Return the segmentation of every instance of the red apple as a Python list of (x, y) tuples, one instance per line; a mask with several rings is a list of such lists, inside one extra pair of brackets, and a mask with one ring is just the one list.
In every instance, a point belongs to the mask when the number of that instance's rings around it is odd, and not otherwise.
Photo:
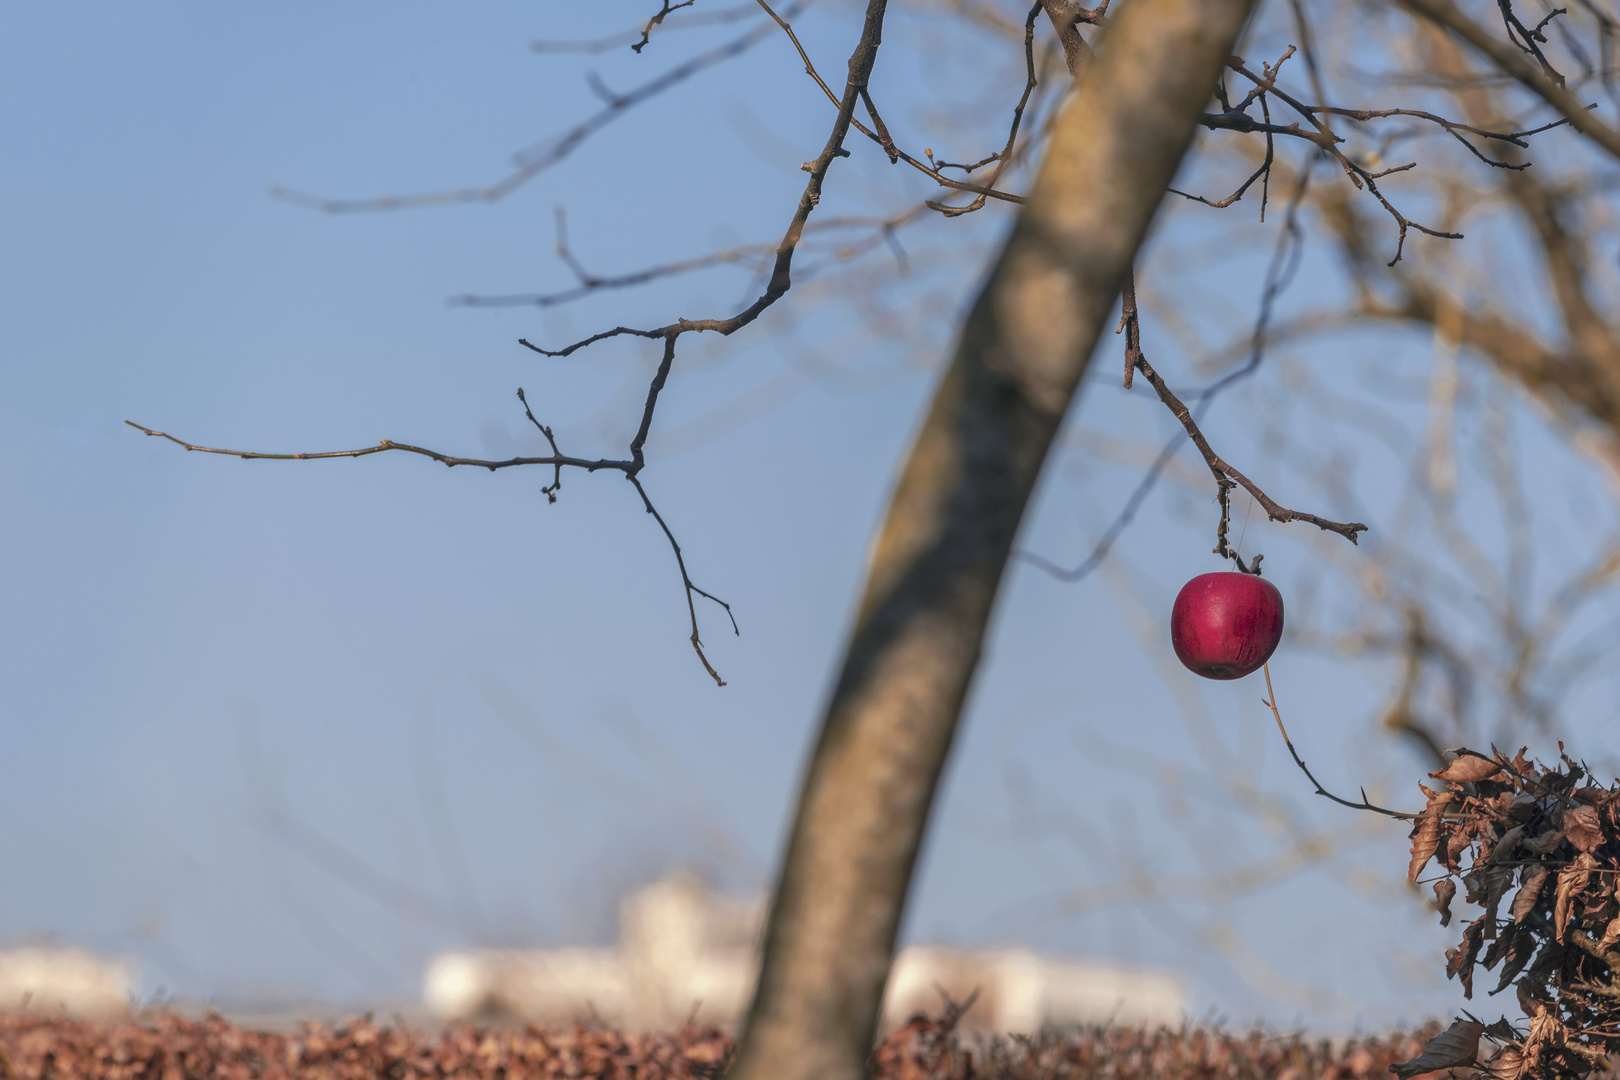
[(1278, 645), (1283, 628), (1284, 610), (1282, 596), (1276, 587), (1257, 575), (1234, 572), (1218, 572), (1196, 576), (1183, 587), (1174, 603), (1171, 619), (1172, 644), (1179, 659), (1191, 671), (1206, 678), (1228, 680), (1244, 677), (1263, 666)]

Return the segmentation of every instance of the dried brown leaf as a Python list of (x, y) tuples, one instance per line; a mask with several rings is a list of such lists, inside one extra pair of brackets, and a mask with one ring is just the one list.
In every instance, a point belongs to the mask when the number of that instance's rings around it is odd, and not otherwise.
[(1511, 905), (1511, 912), (1516, 922), (1522, 922), (1534, 909), (1546, 880), (1550, 875), (1548, 868), (1540, 863), (1527, 868), (1524, 874), (1523, 882)]
[(1532, 853), (1538, 855), (1546, 855), (1552, 853), (1564, 841), (1564, 834), (1562, 829), (1557, 827), (1551, 827), (1531, 840), (1523, 842), (1522, 846)]
[[(1509, 926), (1509, 932), (1493, 939), (1479, 962), (1481, 966), (1487, 970), (1492, 969), (1501, 958), (1506, 948), (1511, 944), (1514, 937), (1513, 928)], [(1490, 928), (1487, 923), (1487, 937), (1491, 936), (1489, 932)]]
[(1440, 915), (1442, 927), (1448, 926), (1453, 914), (1450, 909), (1451, 903), (1455, 896), (1457, 889), (1456, 880), (1448, 877), (1434, 883), (1433, 889), (1435, 894), (1434, 908)]
[(1496, 862), (1502, 862), (1511, 859), (1519, 844), (1523, 835), (1524, 825), (1516, 825), (1503, 834), (1493, 845), (1489, 861)]
[(1560, 871), (1557, 880), (1553, 921), (1556, 941), (1563, 944), (1573, 899), (1586, 885), (1597, 862), (1590, 854), (1583, 852), (1575, 861)]
[(1496, 956), (1487, 955), (1484, 965), (1489, 970), (1498, 959), (1502, 965), (1498, 985), (1489, 994), (1494, 995), (1504, 991), (1524, 969), (1535, 953), (1538, 935), (1529, 927), (1515, 925), (1507, 928), (1499, 942), (1491, 950)]
[[(596, 1025), (566, 1028), (478, 1027), (457, 1024), (432, 1033), (353, 1022), (335, 1028), (312, 1024), (292, 1032), (263, 1033), (215, 1018), (199, 1020), (145, 1011), (126, 1020), (103, 1023), (37, 1015), (0, 1014), (0, 1076), (5, 1080), (566, 1080), (719, 1080), (732, 1053), (731, 1040), (716, 1030), (691, 1027), (677, 1032), (622, 1032)], [(947, 1019), (898, 1027), (874, 1050), (868, 1080), (983, 1080), (1017, 1077), (1027, 1080), (1066, 1080), (1104, 1076), (1119, 1080), (1198, 1080), (1271, 1078), (1299, 1080), (1365, 1080), (1420, 1052), (1441, 1026), (1340, 1041), (1199, 1026), (1157, 1030), (1118, 1023), (1104, 1027), (1052, 1029), (1013, 1039), (962, 1040)]]
[(1427, 799), (1423, 814), (1439, 816), (1450, 809), (1457, 800), (1459, 796), (1450, 789), (1443, 786), (1436, 790), (1432, 790), (1420, 783), (1419, 787)]
[(1502, 898), (1513, 883), (1516, 871), (1510, 866), (1488, 864), (1469, 873), (1464, 879), (1467, 890), (1466, 898), (1469, 903), (1481, 905), (1486, 909), (1483, 919), (1484, 927), (1484, 937), (1488, 940), (1495, 938), (1497, 913)]
[(1529, 966), (1526, 976), (1518, 982), (1518, 995), (1522, 1009), (1529, 1009), (1528, 1001), (1532, 999), (1545, 982), (1562, 963), (1570, 951), (1570, 947), (1544, 938), (1536, 956)]
[(1501, 771), (1501, 766), (1496, 762), (1486, 758), (1470, 755), (1462, 755), (1450, 762), (1445, 769), (1429, 773), (1430, 777), (1444, 781), (1455, 783), (1476, 782), (1487, 778)]
[(1448, 831), (1443, 857), (1437, 854), (1437, 859), (1443, 862), (1449, 869), (1456, 871), (1460, 865), (1460, 857), (1469, 847), (1472, 841), (1468, 832), (1463, 828), (1454, 828)]
[(1473, 1064), (1477, 1059), (1480, 1039), (1486, 1026), (1475, 1021), (1458, 1019), (1444, 1032), (1428, 1041), (1420, 1055), (1408, 1061), (1391, 1065), (1389, 1070), (1402, 1080), (1424, 1073)]
[(1604, 842), (1604, 838), (1599, 810), (1595, 807), (1590, 805), (1581, 805), (1571, 809), (1564, 814), (1563, 830), (1566, 837), (1576, 849), (1582, 852), (1592, 852)]
[(1408, 870), (1409, 880), (1415, 882), (1422, 870), (1439, 846), (1441, 835), (1441, 819), (1436, 815), (1431, 815), (1427, 810), (1416, 821), (1412, 830), (1410, 846), (1411, 857)]
[(1512, 1046), (1503, 1048), (1489, 1063), (1490, 1073), (1493, 1080), (1521, 1080), (1527, 1071), (1529, 1064), (1528, 1060), (1520, 1050)]
[(1466, 897), (1468, 902), (1494, 909), (1511, 886), (1516, 873), (1514, 867), (1488, 864), (1465, 875)]
[(1473, 922), (1465, 929), (1462, 941), (1456, 949), (1447, 949), (1446, 954), (1448, 960), (1447, 973), (1448, 978), (1457, 978), (1463, 986), (1465, 998), (1472, 999), (1472, 972), (1483, 942), (1486, 920), (1483, 916)]
[(1563, 1044), (1567, 1032), (1555, 1009), (1543, 1006), (1531, 1018), (1529, 1034), (1523, 1045), (1527, 1073), (1533, 1073), (1547, 1049)]
[(1506, 811), (1510, 818), (1521, 823), (1529, 819), (1534, 813), (1538, 804), (1537, 798), (1533, 795), (1526, 792), (1521, 792), (1508, 798)]

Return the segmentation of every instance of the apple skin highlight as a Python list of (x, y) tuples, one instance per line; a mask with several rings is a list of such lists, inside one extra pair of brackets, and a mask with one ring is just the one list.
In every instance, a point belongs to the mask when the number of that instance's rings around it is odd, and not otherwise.
[(1173, 607), (1171, 619), (1172, 645), (1177, 656), (1188, 669), (1205, 678), (1225, 680), (1239, 679), (1259, 669), (1271, 656), (1280, 641), (1284, 620), (1284, 602), (1278, 589), (1260, 576), (1236, 572), (1215, 572), (1194, 577), (1180, 590)]

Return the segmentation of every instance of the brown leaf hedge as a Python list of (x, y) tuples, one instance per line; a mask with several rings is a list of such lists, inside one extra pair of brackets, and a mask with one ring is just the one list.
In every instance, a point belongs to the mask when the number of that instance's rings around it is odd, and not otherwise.
[[(1610, 1073), (1620, 1049), (1620, 787), (1594, 784), (1586, 767), (1562, 753), (1558, 763), (1546, 765), (1500, 751), (1488, 755), (1464, 749), (1443, 769), (1429, 774), (1435, 786), (1419, 785), (1428, 802), (1412, 824), (1409, 878), (1417, 883), (1432, 860), (1442, 871), (1431, 883), (1442, 927), (1450, 924), (1458, 898), (1480, 912), (1463, 926), (1460, 943), (1446, 952), (1448, 976), (1459, 981), (1465, 998), (1473, 997), (1476, 966), (1498, 976), (1492, 996), (1511, 988), (1527, 1022), (1521, 1027), (1504, 1018), (1488, 1025), (1470, 1016), (1451, 1027), (1452, 1047), (1432, 1046), (1415, 1068), (1442, 1059), (1462, 1066), (1479, 1061), (1499, 1080), (1547, 1080)], [(1483, 1035), (1496, 1049), (1478, 1045)]]
[[(359, 1020), (336, 1026), (307, 1025), (292, 1034), (249, 1030), (215, 1016), (196, 1019), (157, 1012), (114, 1023), (33, 1016), (0, 1017), (0, 1080), (486, 1080), (707, 1080), (721, 1076), (734, 1048), (731, 1039), (718, 1029), (690, 1027), (673, 1033), (633, 1034), (580, 1026), (569, 1029), (451, 1027), (433, 1034)], [(957, 1032), (953, 1011), (938, 1018), (918, 1017), (892, 1032), (871, 1057), (872, 1080), (1080, 1080), (1341, 1080), (1388, 1076), (1390, 1064), (1417, 1056), (1438, 1027), (1384, 1037), (1335, 1042), (1207, 1027), (1149, 1030), (1109, 1027), (1047, 1032), (1031, 1037), (968, 1040)]]

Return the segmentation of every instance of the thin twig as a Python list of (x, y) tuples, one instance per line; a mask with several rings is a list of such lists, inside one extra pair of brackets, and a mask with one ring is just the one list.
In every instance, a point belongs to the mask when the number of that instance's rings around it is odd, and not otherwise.
[(1566, 85), (1566, 79), (1551, 64), (1540, 47), (1548, 41), (1541, 30), (1558, 15), (1566, 13), (1566, 9), (1555, 9), (1533, 29), (1526, 27), (1513, 10), (1511, 0), (1498, 0), (1498, 7), (1503, 17), (1509, 40), (1524, 53), (1535, 58), (1545, 76), (1560, 86)]
[(735, 617), (729, 604), (695, 585), (688, 574), (681, 549), (672, 531), (652, 503), (639, 479), (634, 474), (626, 472), (626, 476), (642, 499), (646, 512), (652, 515), (664, 533), (674, 553), (685, 590), (691, 625), (690, 641), (701, 663), (718, 685), (724, 687), (726, 683), (707, 658), (701, 641), (693, 596), (694, 592), (723, 607), (730, 620), (736, 636), (740, 636)]
[[(551, 428), (541, 423), (534, 415), (528, 404), (524, 390), (520, 387), (517, 391), (517, 397), (523, 405), (525, 414), (530, 421), (544, 436), (552, 448), (554, 456), (561, 456)], [(561, 471), (562, 466), (559, 462), (555, 466), (554, 483), (542, 489), (542, 494), (547, 495), (549, 502), (553, 504), (557, 501), (557, 494), (562, 486)]]
[(1120, 512), (1086, 558), (1077, 567), (1065, 568), (1037, 553), (1017, 548), (1012, 557), (1041, 569), (1058, 580), (1073, 583), (1085, 578), (1102, 563), (1122, 533), (1133, 521), (1140, 507), (1154, 487), (1170, 461), (1184, 443), (1182, 434), (1178, 432), (1170, 438), (1131, 494)]
[[(1436, 230), (1404, 216), (1378, 188), (1376, 181), (1379, 176), (1351, 159), (1337, 147), (1339, 140), (1318, 113), (1325, 111), (1306, 105), (1276, 86), (1276, 78), (1282, 64), (1266, 68), (1261, 76), (1254, 74), (1238, 56), (1228, 60), (1228, 68), (1250, 80), (1257, 88), (1275, 95), (1315, 128), (1315, 132), (1304, 132), (1296, 124), (1286, 128), (1275, 124), (1264, 125), (1266, 130), (1307, 138), (1335, 159), (1355, 186), (1366, 189), (1395, 221), (1398, 227), (1398, 240), (1395, 254), (1388, 265), (1393, 266), (1402, 260), (1407, 232), (1412, 229), (1437, 238), (1462, 239), (1462, 234)], [(1225, 126), (1227, 119), (1238, 130), (1259, 130), (1261, 126), (1239, 112), (1204, 118), (1205, 127)]]
[(668, 15), (677, 10), (692, 6), (697, 0), (684, 0), (673, 4), (668, 0), (662, 0), (662, 5), (660, 10), (648, 19), (642, 30), (640, 40), (631, 45), (631, 49), (638, 54), (648, 44), (653, 28), (661, 24)]
[[(1027, 15), (1025, 25), (1024, 49), (1026, 64), (1026, 84), (1015, 109), (1006, 142), (1002, 150), (972, 165), (956, 166), (970, 174), (977, 169), (993, 162), (995, 167), (987, 187), (994, 188), (1012, 159), (1019, 130), (1027, 104), (1037, 84), (1037, 78), (1034, 51), (1034, 24), (1042, 9), (1041, 0), (1036, 0)], [(948, 218), (974, 212), (986, 205), (987, 194), (981, 192), (971, 204), (958, 208), (931, 201), (927, 205)], [(891, 149), (891, 160), (899, 153), (897, 149)], [(936, 163), (938, 168), (950, 167), (943, 163)], [(875, 109), (872, 114), (874, 121), (878, 122)]]
[[(1192, 410), (1179, 401), (1147, 363), (1140, 346), (1140, 314), (1137, 304), (1134, 270), (1128, 276), (1122, 294), (1121, 320), (1116, 332), (1125, 334), (1125, 389), (1130, 389), (1133, 371), (1141, 369), (1147, 374), (1156, 391), (1201, 449), (1216, 481), (1218, 496), (1226, 492), (1224, 485), (1237, 481), (1254, 494), (1259, 489), (1210, 451), (1197, 424), (1217, 395), (1259, 369), (1276, 300), (1294, 279), (1303, 249), (1303, 238), (1297, 219), (1318, 153), (1301, 169), (1268, 270), (1251, 339), (1248, 361), (1193, 395)], [(1014, 556), (1065, 582), (1078, 582), (1099, 566), (1134, 516), (1181, 444), (1180, 434), (1171, 438), (1129, 498), (1123, 510), (1080, 565), (1067, 569), (1041, 555), (1017, 549)], [(1284, 509), (1269, 499), (1256, 496), (1261, 505), (1291, 517), (1272, 516), (1272, 520), (1303, 520), (1340, 533), (1355, 543), (1357, 533), (1368, 527), (1359, 523), (1345, 525)], [(1221, 553), (1225, 536), (1218, 531), (1216, 552)]]
[[(582, 40), (536, 39), (530, 43), (530, 50), (539, 54), (599, 54), (636, 43), (643, 31), (632, 29), (599, 38)], [(758, 10), (752, 2), (712, 11), (685, 15), (664, 26), (666, 30), (687, 29), (701, 26), (735, 22), (756, 15)]]
[[(270, 188), (270, 196), (306, 208), (332, 214), (416, 209), (478, 202), (493, 203), (512, 193), (541, 172), (561, 162), (598, 131), (634, 107), (698, 73), (741, 54), (771, 35), (770, 24), (761, 23), (733, 40), (693, 57), (634, 89), (611, 98), (603, 108), (561, 134), (514, 154), (515, 169), (507, 176), (487, 186), (358, 199), (334, 199), (315, 196), (276, 185)], [(791, 4), (792, 13), (803, 9), (804, 2)]]
[(1267, 513), (1269, 520), (1281, 523), (1300, 521), (1315, 525), (1322, 530), (1336, 533), (1355, 544), (1359, 532), (1368, 530), (1364, 523), (1340, 523), (1309, 513), (1289, 509), (1280, 505), (1244, 474), (1232, 466), (1215, 452), (1200, 429), (1190, 410), (1169, 388), (1163, 379), (1145, 358), (1139, 358), (1136, 367), (1149, 381), (1161, 400), (1183, 426), (1218, 482), (1225, 478), (1235, 481), (1246, 489)]
[[(468, 465), (494, 471), (505, 468), (535, 465), (554, 467), (554, 482), (541, 490), (555, 504), (563, 467), (578, 467), (590, 472), (606, 469), (620, 471), (632, 483), (648, 514), (652, 514), (674, 552), (686, 594), (692, 630), (690, 639), (704, 668), (720, 687), (727, 684), (704, 654), (695, 608), (694, 593), (724, 608), (736, 634), (741, 634), (729, 603), (697, 586), (690, 578), (680, 546), (668, 524), (654, 506), (638, 476), (644, 465), (642, 449), (662, 378), (655, 378), (644, 414), (643, 424), (631, 446), (632, 460), (590, 459), (572, 458), (559, 452), (552, 429), (535, 418), (522, 388), (516, 391), (527, 418), (544, 436), (554, 452), (548, 457), (517, 457), (501, 460), (464, 458), (390, 440), (382, 440), (378, 445), (354, 450), (307, 453), (273, 453), (224, 449), (193, 444), (126, 419), (125, 423), (149, 436), (162, 438), (191, 451), (249, 459), (278, 460), (312, 460), (361, 457), (395, 450), (425, 456), (449, 467)], [(660, 366), (660, 376), (668, 376), (668, 363)], [(666, 347), (666, 356), (673, 354), (672, 341)]]
[(1416, 820), (1420, 815), (1395, 811), (1372, 804), (1367, 799), (1365, 789), (1361, 789), (1361, 802), (1353, 802), (1338, 796), (1325, 789), (1310, 771), (1289, 738), (1277, 705), (1267, 662), (1263, 667), (1269, 700), (1262, 701), (1272, 712), (1280, 733), (1291, 756), (1296, 764), (1313, 785), (1315, 793), (1343, 806), (1353, 809), (1367, 811), (1402, 820)]
[[(251, 458), (292, 460), (365, 456), (393, 449), (426, 456), (449, 466), (466, 464), (495, 469), (524, 465), (548, 465), (554, 467), (554, 482), (543, 491), (553, 500), (560, 487), (560, 470), (562, 466), (621, 471), (635, 487), (648, 513), (652, 514), (674, 549), (686, 592), (692, 623), (691, 642), (705, 668), (720, 686), (725, 684), (704, 653), (696, 619), (694, 592), (724, 607), (736, 631), (736, 623), (728, 604), (692, 583), (674, 535), (652, 503), (638, 477), (646, 464), (644, 452), (659, 396), (671, 372), (678, 340), (684, 333), (713, 331), (727, 336), (748, 325), (790, 289), (793, 257), (802, 239), (809, 216), (820, 203), (825, 179), (833, 161), (850, 153), (843, 147), (857, 103), (866, 97), (867, 84), (878, 52), (886, 6), (884, 0), (870, 0), (863, 29), (848, 64), (849, 75), (836, 117), (821, 154), (803, 167), (810, 175), (796, 209), (777, 248), (773, 268), (763, 292), (748, 307), (728, 318), (695, 320), (683, 318), (665, 326), (649, 330), (620, 326), (591, 335), (557, 350), (548, 350), (520, 338), (521, 345), (544, 356), (561, 357), (606, 339), (624, 336), (662, 340), (662, 356), (650, 384), (640, 422), (629, 447), (630, 460), (579, 459), (560, 454), (550, 430), (534, 417), (521, 393), (526, 416), (543, 432), (554, 452), (548, 457), (515, 458), (502, 461), (462, 458), (415, 446), (385, 440), (377, 446), (349, 451), (285, 454), (232, 451), (189, 444), (170, 435), (128, 422), (146, 434), (163, 437), (189, 450)], [(736, 52), (759, 39), (763, 28), (674, 70), (690, 72), (693, 65), (728, 49)], [(660, 84), (658, 79), (633, 93), (645, 96)], [(574, 129), (580, 139), (589, 133), (588, 125)], [(675, 72), (660, 77), (667, 86)], [(795, 3), (788, 11), (798, 11), (804, 5)], [(609, 108), (623, 107), (624, 97)]]
[(1620, 158), (1620, 131), (1592, 116), (1592, 104), (1583, 104), (1571, 94), (1561, 80), (1552, 77), (1526, 59), (1519, 48), (1502, 42), (1490, 31), (1461, 12), (1451, 0), (1398, 0), (1402, 5), (1418, 16), (1457, 35), (1496, 66), (1553, 107), (1576, 129), (1596, 142), (1611, 155)]
[[(492, 308), (522, 306), (549, 307), (567, 304), (599, 291), (632, 288), (665, 278), (679, 276), (725, 265), (753, 262), (757, 265), (776, 251), (778, 244), (769, 242), (745, 244), (617, 275), (603, 276), (590, 273), (575, 255), (569, 243), (564, 210), (559, 206), (555, 212), (558, 238), (556, 253), (578, 279), (574, 287), (550, 293), (493, 295), (465, 294), (448, 298), (449, 306)], [(833, 253), (834, 261), (849, 261), (883, 244), (893, 244), (895, 231), (922, 219), (930, 206), (921, 203), (884, 219), (874, 216), (844, 216), (807, 223), (804, 233), (826, 233), (841, 230), (868, 230), (867, 234), (838, 245)]]
[(444, 454), (430, 449), (384, 439), (374, 446), (350, 450), (315, 452), (278, 453), (227, 449), (188, 443), (168, 433), (146, 427), (126, 419), (126, 424), (148, 435), (168, 440), (188, 451), (235, 457), (248, 460), (317, 460), (343, 458), (355, 458), (393, 451), (397, 451), (425, 456), (449, 467), (468, 466), (494, 471), (505, 468), (538, 465), (582, 468), (589, 472), (607, 469), (626, 471), (635, 466), (633, 461), (605, 459), (586, 459), (557, 454), (543, 457), (517, 457), (496, 460), (469, 458)]
[[(930, 177), (942, 186), (1015, 203), (1022, 203), (1026, 200), (1020, 195), (995, 190), (990, 187), (954, 180), (944, 176), (939, 170), (917, 159), (896, 145), (888, 133), (876, 111), (863, 80), (860, 91), (873, 121), (873, 127), (869, 128), (858, 120), (850, 119), (849, 124), (878, 145), (892, 161), (902, 161)], [(774, 10), (766, 0), (757, 0), (760, 6), (789, 38), (803, 61), (806, 72), (834, 105), (842, 107), (841, 101), (819, 74), (788, 20)]]

